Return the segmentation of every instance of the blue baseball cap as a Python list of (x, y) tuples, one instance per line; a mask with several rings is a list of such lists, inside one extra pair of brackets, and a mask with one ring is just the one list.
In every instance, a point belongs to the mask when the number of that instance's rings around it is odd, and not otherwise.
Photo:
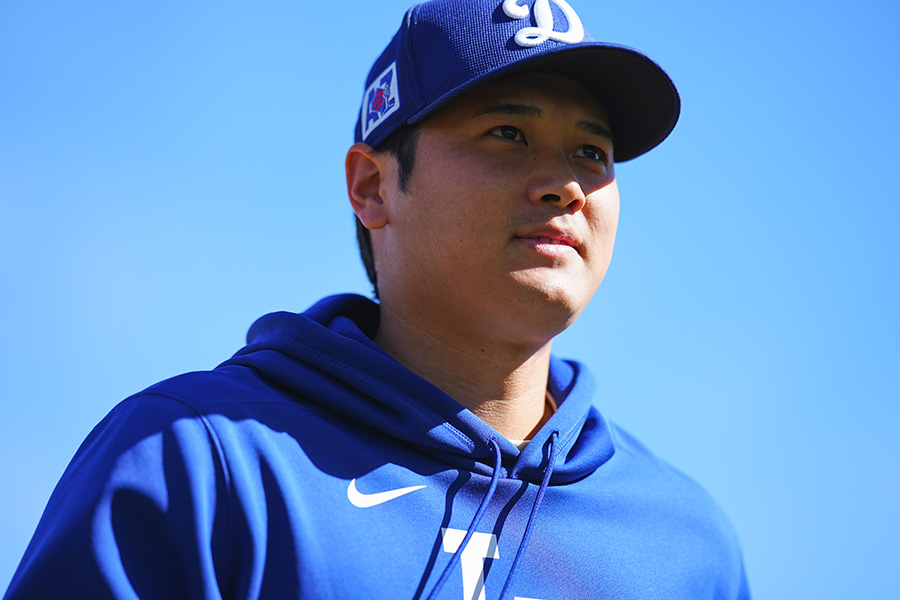
[(367, 78), (354, 139), (376, 147), (403, 124), (416, 124), (461, 94), (485, 82), (502, 76), (525, 72), (555, 73), (571, 78), (595, 92), (607, 108), (614, 137), (616, 163), (642, 155), (663, 141), (675, 127), (680, 111), (680, 100), (676, 87), (662, 68), (644, 54), (624, 46), (594, 41), (567, 0), (433, 0), (411, 7), (390, 43), (375, 62)]

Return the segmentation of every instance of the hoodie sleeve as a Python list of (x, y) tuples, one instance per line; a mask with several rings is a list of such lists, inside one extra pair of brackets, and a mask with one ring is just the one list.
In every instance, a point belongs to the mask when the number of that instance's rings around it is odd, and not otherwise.
[(131, 398), (116, 407), (92, 432), (79, 449), (53, 493), (5, 597), (9, 600), (65, 598), (166, 599), (194, 598), (219, 599), (227, 595), (228, 582), (219, 581), (216, 573), (228, 573), (228, 475), (221, 448), (207, 420), (180, 401), (145, 393)]

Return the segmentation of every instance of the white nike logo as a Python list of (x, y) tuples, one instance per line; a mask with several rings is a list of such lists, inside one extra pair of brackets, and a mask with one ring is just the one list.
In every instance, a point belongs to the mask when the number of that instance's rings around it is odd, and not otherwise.
[(350, 502), (355, 506), (361, 508), (366, 508), (373, 507), (426, 487), (425, 485), (413, 486), (371, 494), (363, 494), (356, 489), (355, 478), (351, 480), (347, 489), (347, 496)]

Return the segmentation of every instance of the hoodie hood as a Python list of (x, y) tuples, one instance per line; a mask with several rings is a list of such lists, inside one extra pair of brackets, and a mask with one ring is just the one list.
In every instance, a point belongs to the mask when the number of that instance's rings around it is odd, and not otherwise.
[(501, 476), (540, 484), (547, 467), (551, 436), (558, 431), (551, 484), (567, 484), (587, 476), (612, 457), (614, 449), (608, 425), (592, 404), (595, 387), (589, 372), (577, 362), (551, 359), (548, 387), (559, 408), (522, 452), (455, 400), (393, 359), (372, 341), (379, 322), (379, 305), (361, 296), (348, 294), (327, 297), (302, 314), (279, 312), (262, 316), (248, 331), (248, 344), (226, 363), (252, 367), (273, 384), (389, 436), (411, 444), (451, 466), (491, 476), (496, 457), (491, 441), (500, 448)]

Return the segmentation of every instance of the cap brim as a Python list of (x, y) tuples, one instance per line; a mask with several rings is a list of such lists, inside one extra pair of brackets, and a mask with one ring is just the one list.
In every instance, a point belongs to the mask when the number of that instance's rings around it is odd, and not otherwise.
[(563, 75), (581, 83), (596, 93), (606, 107), (614, 137), (614, 162), (624, 162), (645, 153), (662, 142), (674, 128), (680, 113), (680, 97), (672, 80), (654, 61), (636, 50), (623, 46), (594, 42), (585, 42), (574, 46), (566, 46), (509, 64), (484, 74), (444, 94), (408, 119), (408, 123), (415, 124), (455, 98), (481, 84), (499, 77), (525, 72), (543, 72)]

